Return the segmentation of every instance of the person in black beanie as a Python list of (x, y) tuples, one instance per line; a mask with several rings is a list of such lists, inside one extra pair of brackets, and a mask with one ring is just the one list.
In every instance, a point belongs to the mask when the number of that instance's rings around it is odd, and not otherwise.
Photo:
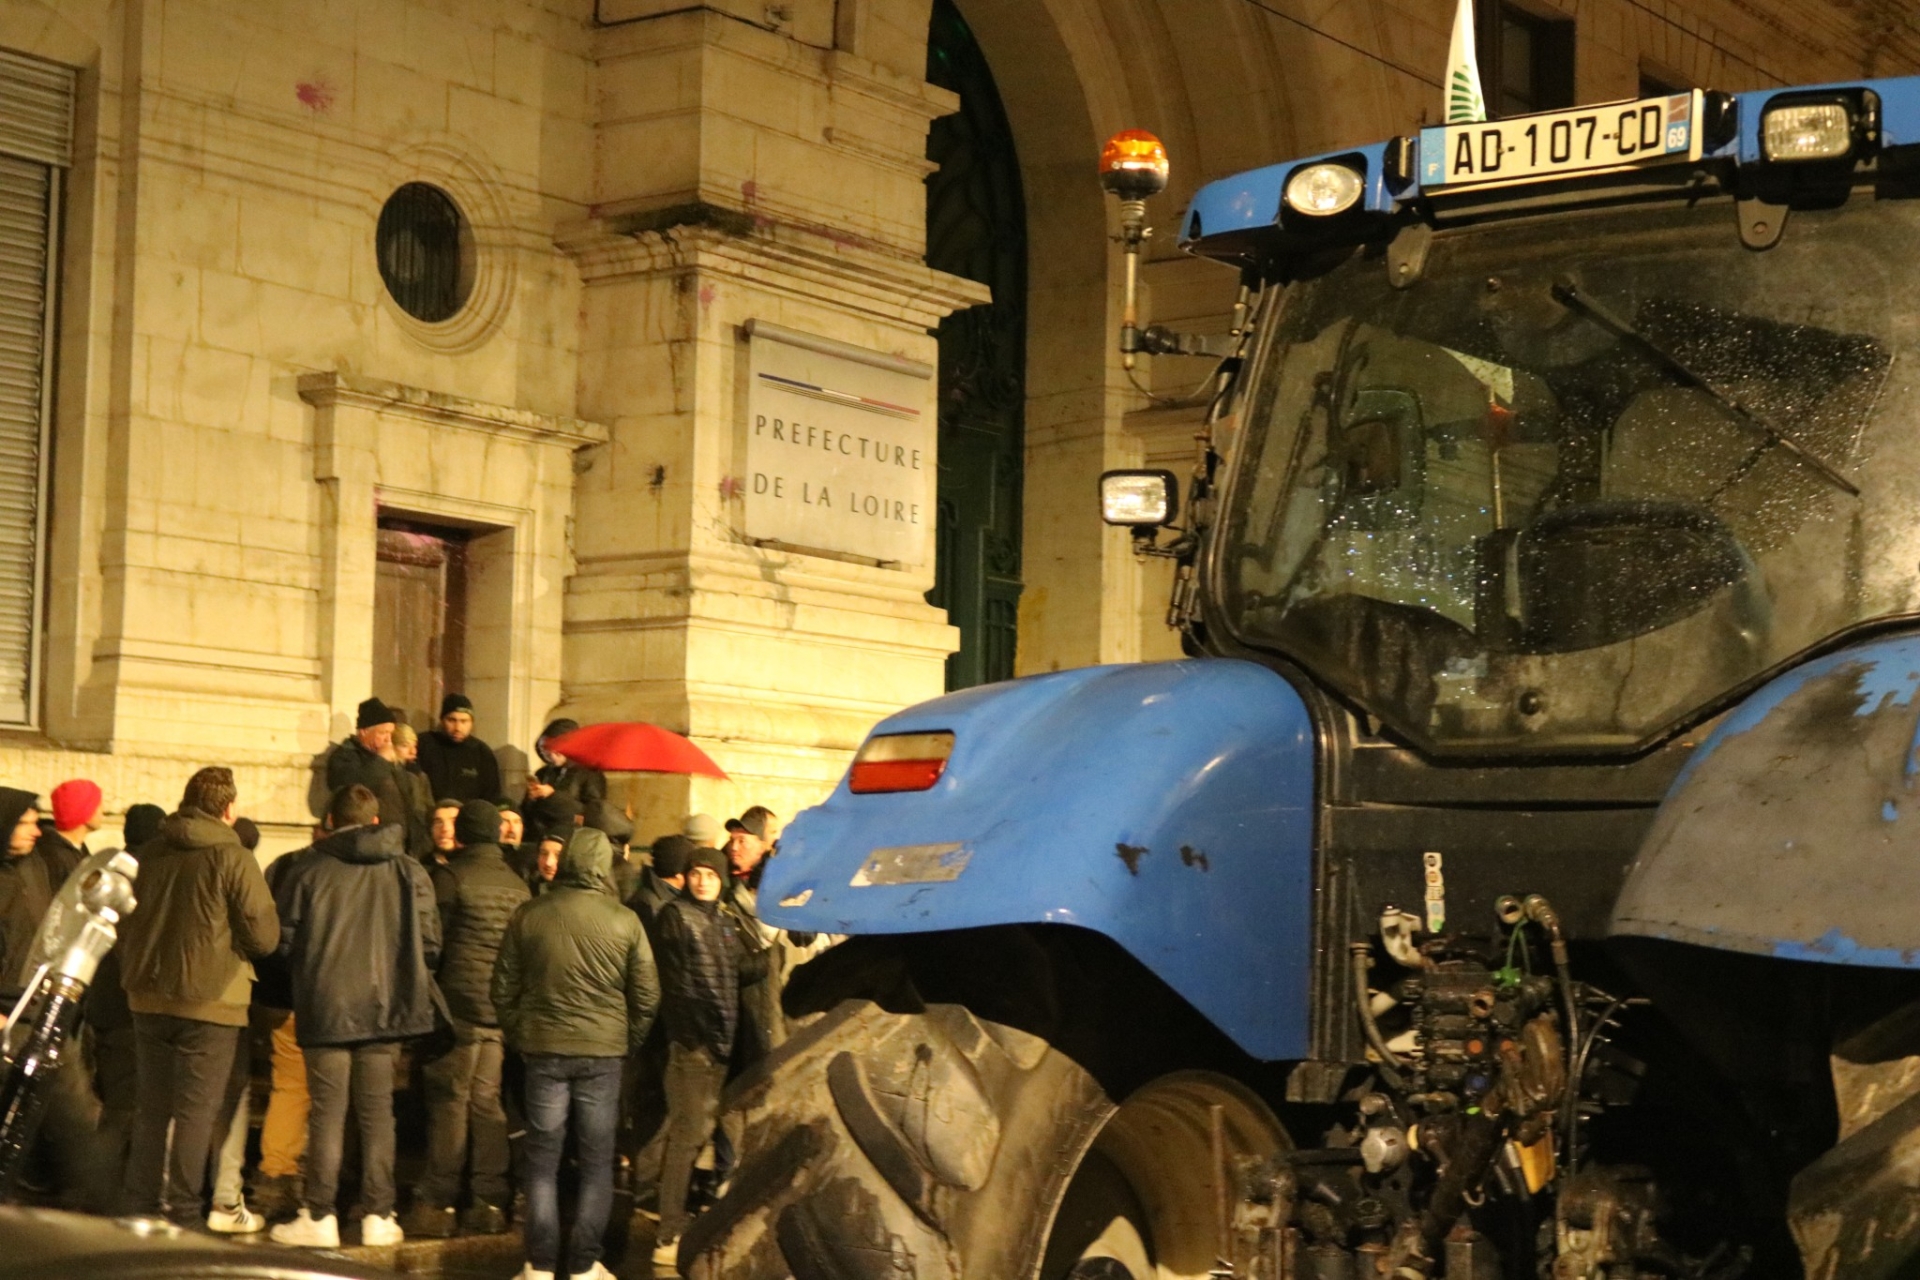
[(452, 1041), (424, 1065), (423, 1074), (428, 1112), (428, 1164), (403, 1227), (409, 1236), (451, 1237), (456, 1224), (454, 1205), (471, 1152), (471, 1200), (460, 1225), (470, 1232), (493, 1235), (507, 1230), (509, 1149), (507, 1119), (502, 1105), (503, 1041), (490, 991), (493, 969), (508, 922), (530, 895), (528, 886), (508, 865), (499, 846), (500, 814), (487, 800), (467, 799), (454, 823), (457, 846), (444, 865), (431, 868), (442, 924), (442, 951), (436, 975), (452, 1021)]
[(489, 745), (473, 735), (474, 721), (472, 702), (462, 693), (447, 693), (441, 706), (438, 726), (420, 738), (417, 764), (429, 781), (434, 798), (496, 802), (503, 796), (498, 763)]
[(380, 822), (392, 831), (408, 832), (410, 814), (406, 787), (399, 776), (399, 766), (387, 758), (398, 716), (377, 697), (371, 697), (358, 705), (355, 732), (338, 745), (328, 757), (326, 782), (329, 795), (335, 795), (348, 786), (365, 786), (378, 800)]

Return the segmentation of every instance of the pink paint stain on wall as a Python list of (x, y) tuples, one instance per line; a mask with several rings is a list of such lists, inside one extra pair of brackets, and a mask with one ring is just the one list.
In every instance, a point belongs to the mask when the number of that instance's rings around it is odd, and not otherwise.
[(741, 193), (744, 201), (750, 204), (757, 200), (757, 182), (753, 180), (746, 180), (741, 185)]
[(699, 301), (702, 307), (711, 305), (717, 296), (717, 292), (712, 285), (703, 285), (700, 289), (698, 295)]
[(324, 79), (316, 78), (310, 81), (302, 81), (295, 84), (296, 96), (303, 106), (317, 114), (325, 114), (331, 109), (335, 100), (334, 90)]

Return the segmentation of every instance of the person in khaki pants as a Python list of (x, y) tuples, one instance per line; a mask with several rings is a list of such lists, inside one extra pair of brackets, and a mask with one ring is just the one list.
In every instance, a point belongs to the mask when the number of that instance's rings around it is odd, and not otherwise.
[[(271, 1087), (261, 1132), (260, 1184), (256, 1191), (257, 1209), (269, 1219), (292, 1218), (299, 1208), (303, 1191), (302, 1162), (306, 1149), (310, 1101), (303, 1053), (298, 1045), (293, 1010), (292, 978), (286, 957), (277, 953), (257, 962), (252, 1015), (255, 1028), (269, 1036)], [(288, 876), (313, 851), (311, 847), (284, 854), (266, 867), (265, 879), (277, 897)]]

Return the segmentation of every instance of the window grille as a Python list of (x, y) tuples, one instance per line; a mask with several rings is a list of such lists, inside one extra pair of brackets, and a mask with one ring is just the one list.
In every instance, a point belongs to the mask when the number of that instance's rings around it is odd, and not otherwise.
[(436, 323), (451, 319), (465, 304), (471, 291), (471, 234), (465, 217), (447, 192), (424, 182), (410, 182), (399, 187), (383, 206), (377, 225), (376, 244), (380, 274), (394, 301), (410, 315), (423, 322)]

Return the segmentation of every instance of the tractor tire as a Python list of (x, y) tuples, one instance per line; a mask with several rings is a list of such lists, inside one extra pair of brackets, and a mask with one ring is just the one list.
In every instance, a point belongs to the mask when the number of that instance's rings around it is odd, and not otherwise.
[[(1215, 1190), (1224, 1176), (1230, 1185), (1289, 1145), (1279, 1122), (1253, 1086), (1263, 1072), (1111, 945), (1077, 931), (1009, 928), (899, 939), (856, 939), (796, 974), (787, 1005), (799, 1024), (787, 1042), (732, 1087), (724, 1102), (743, 1138), (730, 1190), (681, 1240), (681, 1273), (703, 1280), (1140, 1280), (1205, 1276), (1218, 1260), (1223, 1239)], [(1229, 1228), (1227, 1249), (1248, 1276), (1259, 1233)], [(1229, 1171), (1214, 1168), (1210, 1111), (1217, 1106), (1223, 1122)]]

